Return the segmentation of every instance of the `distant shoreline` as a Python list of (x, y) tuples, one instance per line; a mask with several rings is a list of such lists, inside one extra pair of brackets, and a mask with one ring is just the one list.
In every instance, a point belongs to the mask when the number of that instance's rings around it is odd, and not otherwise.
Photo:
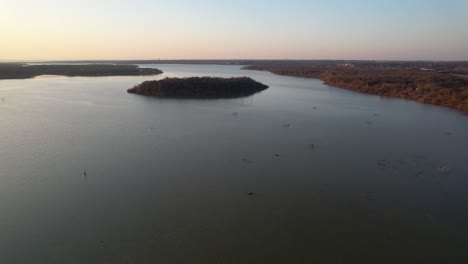
[(468, 67), (464, 68), (459, 65), (437, 65), (433, 68), (423, 69), (409, 68), (392, 66), (384, 67), (377, 65), (338, 64), (333, 66), (310, 66), (278, 65), (248, 66), (243, 68), (247, 70), (253, 70), (268, 71), (274, 74), (287, 76), (319, 79), (328, 85), (364, 93), (411, 100), (423, 103), (448, 107), (468, 113), (468, 80), (466, 77), (456, 76), (451, 73), (468, 71)]
[(163, 73), (162, 70), (150, 68), (141, 68), (136, 65), (123, 65), (101, 64), (71, 65), (29, 65), (14, 63), (2, 63), (0, 66), (0, 79), (26, 79), (44, 75), (53, 75), (73, 77), (83, 76), (84, 77), (122, 76), (142, 76), (155, 75)]

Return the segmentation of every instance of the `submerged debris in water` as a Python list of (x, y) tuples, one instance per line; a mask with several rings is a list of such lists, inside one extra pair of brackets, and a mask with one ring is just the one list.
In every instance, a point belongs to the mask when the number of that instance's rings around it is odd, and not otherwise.
[(416, 154), (414, 157), (419, 160), (426, 160), (426, 156), (421, 154)]
[(423, 168), (422, 170), (418, 172), (415, 176), (417, 177), (423, 174), (425, 170)]
[(284, 123), (283, 126), (283, 128), (289, 128), (290, 127), (290, 123)]
[(250, 192), (246, 193), (250, 196), (252, 196), (256, 194), (253, 192)]
[(428, 221), (433, 222), (435, 222), (435, 218), (434, 217), (431, 213), (427, 213), (426, 215), (426, 219), (427, 217)]
[(442, 167), (438, 167), (437, 170), (440, 174), (448, 174), (450, 172), (450, 168), (449, 168), (446, 166), (440, 166)]
[(243, 157), (242, 162), (247, 163), (253, 163), (253, 161), (246, 158), (244, 158)]
[(365, 123), (369, 126), (373, 125), (373, 122), (371, 121), (367, 121), (369, 120), (365, 121)]
[(377, 163), (378, 166), (382, 168), (387, 167), (387, 163), (386, 160), (379, 160)]
[(238, 112), (234, 112), (233, 111), (232, 116), (238, 116)]
[(280, 154), (274, 154), (275, 157), (280, 157)]
[(374, 201), (374, 199), (371, 194), (372, 193), (366, 192), (364, 192), (360, 194), (362, 198), (368, 201)]
[(448, 136), (452, 136), (454, 134), (452, 132), (448, 131), (447, 131), (444, 133)]

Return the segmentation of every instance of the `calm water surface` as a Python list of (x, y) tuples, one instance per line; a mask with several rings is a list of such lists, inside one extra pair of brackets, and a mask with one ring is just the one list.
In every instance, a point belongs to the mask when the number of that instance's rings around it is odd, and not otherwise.
[[(401, 100), (361, 94), (327, 86), (318, 80), (276, 76), (266, 72), (243, 71), (237, 66), (183, 65), (152, 65), (165, 71), (163, 75), (151, 77), (106, 77), (94, 78), (47, 76), (26, 80), (0, 80), (0, 263), (371, 263), (467, 263), (468, 257), (468, 117), (449, 109)], [(268, 90), (248, 98), (228, 100), (163, 100), (127, 94), (125, 90), (145, 80), (174, 76), (245, 76), (251, 77), (270, 86)], [(451, 168), (448, 174), (438, 173), (439, 166)]]

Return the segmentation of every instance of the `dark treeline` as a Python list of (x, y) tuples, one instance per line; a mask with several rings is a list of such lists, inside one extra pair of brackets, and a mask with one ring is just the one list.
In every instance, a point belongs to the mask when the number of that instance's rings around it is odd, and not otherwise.
[(332, 67), (336, 66), (349, 67), (372, 68), (382, 68), (386, 69), (390, 68), (422, 70), (443, 72), (446, 73), (451, 73), (468, 74), (468, 61), (386, 61), (364, 60), (285, 60), (283, 61), (279, 60), (267, 61), (255, 60), (245, 65), (254, 66), (328, 66)]
[(163, 73), (159, 69), (141, 68), (135, 65), (123, 65), (101, 64), (73, 65), (28, 65), (9, 63), (4, 63), (0, 65), (0, 79), (23, 79), (43, 75), (52, 75), (75, 76), (124, 76), (153, 75)]
[[(325, 82), (325, 84), (365, 93), (372, 94), (409, 99), (424, 103), (446, 106), (468, 112), (468, 80), (445, 72), (425, 69), (417, 69), (406, 65), (399, 67), (394, 63), (383, 66), (379, 64), (373, 64), (357, 65), (348, 63), (331, 66), (303, 66), (285, 65), (251, 66), (245, 67), (245, 69), (254, 70), (262, 70), (269, 71), (275, 74), (319, 79)], [(460, 65), (452, 67), (464, 67), (462, 62)], [(443, 69), (450, 66), (437, 66)]]
[(229, 98), (246, 97), (264, 90), (269, 87), (252, 79), (247, 77), (229, 78), (201, 77), (192, 77), (190, 78), (166, 78), (161, 80), (151, 81), (146, 81), (128, 90), (129, 93), (167, 98), (191, 98), (204, 99)]

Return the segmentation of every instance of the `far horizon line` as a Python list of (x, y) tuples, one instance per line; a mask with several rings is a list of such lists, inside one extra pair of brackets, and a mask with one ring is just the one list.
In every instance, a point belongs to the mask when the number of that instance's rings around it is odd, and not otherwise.
[(61, 59), (57, 60), (53, 59), (33, 60), (1, 60), (0, 58), (0, 63), (17, 62), (15, 63), (21, 62), (26, 63), (30, 62), (33, 63), (48, 62), (52, 63), (56, 62), (60, 63), (61, 62), (116, 62), (185, 62), (193, 62), (197, 61), (204, 62), (216, 61), (223, 62), (236, 61), (234, 62), (251, 61), (264, 61), (268, 62), (275, 61), (279, 62), (283, 61), (300, 62), (306, 62), (323, 61), (327, 62), (342, 61), (370, 62), (468, 62), (468, 59), (464, 60), (445, 60), (423, 59)]

